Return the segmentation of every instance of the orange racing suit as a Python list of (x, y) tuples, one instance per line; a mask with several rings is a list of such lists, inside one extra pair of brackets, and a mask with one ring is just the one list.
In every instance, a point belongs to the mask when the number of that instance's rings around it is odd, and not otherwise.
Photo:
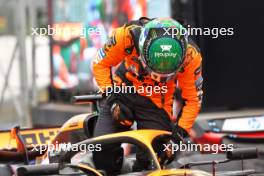
[[(93, 62), (93, 70), (95, 78), (100, 90), (104, 91), (108, 86), (113, 86), (115, 82), (119, 86), (126, 79), (138, 90), (141, 85), (141, 87), (154, 86), (160, 86), (162, 90), (166, 85), (166, 92), (163, 91), (156, 93), (152, 91), (151, 97), (145, 92), (138, 94), (148, 97), (159, 108), (163, 108), (168, 113), (169, 117), (172, 117), (172, 107), (174, 94), (176, 87), (180, 89), (182, 98), (184, 101), (182, 112), (179, 118), (178, 125), (189, 132), (199, 112), (201, 105), (202, 93), (202, 83), (203, 81), (201, 68), (202, 58), (197, 46), (189, 42), (186, 53), (184, 62), (175, 77), (175, 80), (171, 80), (163, 84), (155, 82), (148, 74), (143, 74), (140, 64), (138, 60), (139, 56), (135, 44), (135, 39), (131, 32), (133, 28), (139, 27), (137, 24), (127, 24), (118, 28), (113, 32), (108, 41), (98, 52)], [(122, 70), (121, 74), (111, 74), (111, 68), (117, 66), (118, 64), (117, 70)]]

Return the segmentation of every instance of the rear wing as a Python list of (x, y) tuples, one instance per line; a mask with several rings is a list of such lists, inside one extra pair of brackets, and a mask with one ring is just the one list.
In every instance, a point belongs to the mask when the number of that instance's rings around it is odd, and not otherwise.
[[(47, 144), (52, 141), (57, 134), (60, 127), (49, 127), (47, 128), (35, 128), (21, 129), (19, 132), (21, 135), (26, 146), (29, 147), (35, 145), (40, 145)], [(17, 144), (16, 140), (12, 135), (11, 130), (2, 130), (4, 131), (0, 131), (0, 150), (6, 149), (10, 150), (15, 149), (17, 148)]]

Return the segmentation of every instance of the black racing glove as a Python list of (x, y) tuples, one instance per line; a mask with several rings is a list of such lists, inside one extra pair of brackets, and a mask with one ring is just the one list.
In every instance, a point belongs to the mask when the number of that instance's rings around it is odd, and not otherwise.
[(111, 113), (113, 118), (118, 121), (121, 125), (128, 126), (132, 126), (133, 122), (133, 117), (131, 116), (133, 116), (132, 112), (126, 105), (119, 101), (116, 101), (112, 104), (111, 109)]
[(185, 143), (185, 139), (189, 136), (186, 130), (182, 128), (176, 124), (173, 128), (171, 136), (171, 138), (163, 145), (166, 146), (163, 151), (160, 157), (160, 164), (163, 165), (167, 165), (171, 163), (176, 157), (176, 156), (179, 151), (175, 151), (175, 145), (179, 145), (178, 146), (182, 143)]
[(131, 109), (124, 103), (120, 100), (122, 95), (122, 94), (113, 93), (113, 92), (107, 97), (106, 98), (106, 103), (110, 106), (110, 110), (113, 118), (117, 121), (122, 125), (127, 126), (132, 126), (133, 122), (134, 122), (133, 117), (133, 113)]
[(184, 142), (187, 137), (189, 137), (189, 136), (186, 130), (176, 124), (173, 129), (172, 132), (172, 134), (171, 134), (173, 142), (178, 143), (181, 141)]

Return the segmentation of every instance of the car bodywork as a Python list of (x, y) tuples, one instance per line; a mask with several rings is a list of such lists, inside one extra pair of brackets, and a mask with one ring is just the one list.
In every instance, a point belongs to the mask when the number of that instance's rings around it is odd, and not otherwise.
[[(59, 174), (61, 173), (63, 167), (77, 168), (87, 174), (96, 175), (103, 175), (103, 174), (89, 165), (81, 163), (71, 163), (71, 159), (76, 153), (70, 151), (57, 153), (55, 156), (50, 154), (47, 150), (41, 150), (45, 152), (40, 153), (38, 149), (42, 147), (46, 149), (49, 144), (64, 143), (69, 143), (80, 145), (80, 144), (105, 143), (105, 144), (114, 142), (131, 143), (140, 146), (146, 150), (151, 158), (152, 158), (154, 167), (149, 171), (145, 171), (138, 173), (128, 173), (131, 175), (181, 175), (201, 175), (201, 176), (210, 174), (209, 173), (197, 170), (175, 168), (171, 169), (167, 169), (159, 164), (159, 160), (152, 145), (153, 141), (158, 137), (169, 136), (170, 132), (155, 130), (143, 130), (131, 131), (120, 133), (111, 134), (93, 138), (93, 131), (98, 115), (97, 111), (94, 113), (81, 114), (73, 117), (66, 122), (60, 127), (37, 129), (13, 130), (0, 132), (0, 158), (0, 162), (5, 163), (5, 166), (12, 166), (13, 171), (10, 175), (15, 173), (16, 165), (27, 164), (19, 168), (26, 170), (31, 167), (35, 169), (40, 167), (40, 171), (51, 169), (54, 173)], [(223, 142), (224, 136), (229, 136), (230, 132), (221, 133), (224, 131), (214, 131), (209, 125), (212, 119), (201, 119), (202, 121), (197, 121), (192, 136), (195, 142), (200, 143), (219, 144)], [(82, 103), (86, 101), (86, 97), (80, 97)], [(236, 174), (232, 175), (241, 175), (241, 171)], [(99, 100), (101, 97), (97, 97)]]
[(234, 144), (235, 147), (248, 147), (253, 145), (258, 147), (264, 149), (263, 143), (264, 139), (264, 111), (256, 110), (246, 110), (242, 111), (231, 111), (215, 113), (204, 113), (199, 116), (196, 121), (193, 127), (191, 136), (194, 142), (200, 144)]

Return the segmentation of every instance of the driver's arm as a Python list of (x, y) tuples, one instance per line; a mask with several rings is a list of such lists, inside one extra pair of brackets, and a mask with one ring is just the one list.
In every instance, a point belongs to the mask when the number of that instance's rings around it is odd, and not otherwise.
[(202, 69), (202, 59), (201, 55), (194, 47), (189, 45), (187, 51), (186, 60), (184, 66), (183, 72), (178, 74), (177, 78), (179, 86), (182, 92), (182, 97), (185, 102), (182, 112), (182, 114), (179, 120), (179, 126), (183, 128), (187, 131), (190, 131), (197, 116), (200, 110), (203, 92), (202, 91), (202, 83), (203, 81), (201, 67)]
[(125, 47), (129, 42), (126, 36), (127, 35), (126, 28), (124, 27), (120, 27), (115, 30), (109, 38), (107, 43), (105, 44), (103, 48), (99, 49), (93, 61), (93, 70), (94, 76), (99, 87), (100, 91), (104, 91), (107, 87), (112, 86), (111, 69), (111, 67), (115, 66), (121, 62), (126, 56)]

